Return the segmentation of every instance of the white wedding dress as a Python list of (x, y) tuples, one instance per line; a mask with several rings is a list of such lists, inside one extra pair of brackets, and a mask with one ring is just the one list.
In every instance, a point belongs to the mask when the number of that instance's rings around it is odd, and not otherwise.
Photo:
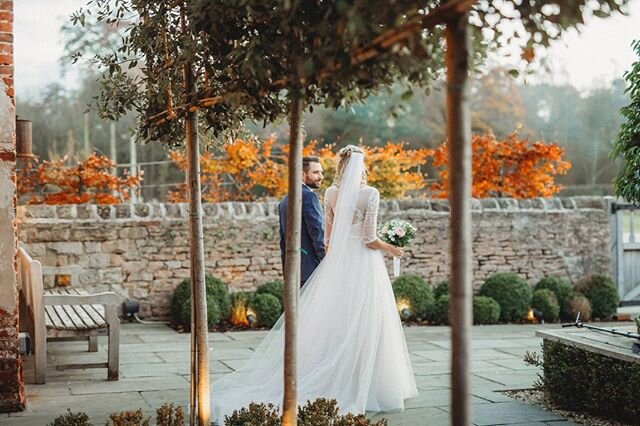
[[(366, 244), (376, 239), (379, 192), (374, 188), (362, 185), (363, 154), (352, 153), (339, 187), (333, 186), (325, 192), (325, 239), (329, 247), (326, 257), (310, 277), (301, 292), (298, 308), (297, 390), (298, 406), (320, 397), (336, 399), (341, 413), (355, 413), (402, 410), (406, 399), (418, 396), (415, 380), (387, 269), (381, 251), (367, 248)], [(212, 398), (213, 418), (220, 425), (224, 424), (224, 416), (253, 402), (271, 403), (280, 407), (283, 397), (283, 369), (284, 335), (282, 316), (244, 366), (222, 378), (212, 384)]]

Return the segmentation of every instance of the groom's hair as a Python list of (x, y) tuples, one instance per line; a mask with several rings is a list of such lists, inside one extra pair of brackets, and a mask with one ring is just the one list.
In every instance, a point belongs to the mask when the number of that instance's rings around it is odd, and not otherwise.
[(303, 172), (307, 172), (308, 171), (310, 167), (310, 163), (320, 163), (320, 161), (319, 157), (315, 156), (304, 156), (302, 160), (302, 164)]

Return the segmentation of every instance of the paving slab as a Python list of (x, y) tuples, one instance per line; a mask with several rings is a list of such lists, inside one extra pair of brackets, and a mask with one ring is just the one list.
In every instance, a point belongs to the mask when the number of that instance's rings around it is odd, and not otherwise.
[[(45, 426), (68, 408), (87, 412), (95, 425), (104, 424), (110, 413), (140, 408), (148, 415), (155, 416), (155, 410), (163, 404), (172, 402), (187, 408), (189, 396), (190, 335), (179, 333), (164, 324), (123, 323), (121, 331), (120, 381), (106, 381), (106, 369), (56, 370), (55, 363), (106, 359), (106, 339), (99, 338), (99, 353), (87, 353), (87, 342), (56, 342), (48, 346), (48, 382), (44, 385), (33, 385), (33, 358), (28, 356), (25, 361), (26, 392), (28, 400), (27, 410), (19, 413), (0, 414), (0, 425), (31, 426)], [(499, 391), (531, 387), (539, 369), (524, 365), (522, 358), (526, 351), (540, 351), (540, 340), (534, 332), (542, 326), (517, 325), (473, 326), (471, 360), (471, 401), (474, 425), (557, 425), (572, 424), (562, 418), (510, 398)], [(405, 411), (388, 413), (368, 413), (372, 419), (387, 418), (389, 426), (450, 425), (450, 327), (405, 327), (405, 334), (419, 390), (418, 397), (407, 401)], [(211, 382), (244, 365), (268, 332), (260, 330), (240, 332), (209, 333)], [(542, 328), (559, 327), (546, 325)]]

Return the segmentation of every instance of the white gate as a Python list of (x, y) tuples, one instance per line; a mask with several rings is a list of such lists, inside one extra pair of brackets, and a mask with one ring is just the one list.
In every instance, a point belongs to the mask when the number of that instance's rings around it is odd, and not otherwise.
[(612, 202), (611, 205), (611, 212), (613, 216), (613, 227), (612, 244), (614, 263), (614, 272), (620, 298), (622, 305), (633, 305), (640, 304), (640, 206), (627, 203)]

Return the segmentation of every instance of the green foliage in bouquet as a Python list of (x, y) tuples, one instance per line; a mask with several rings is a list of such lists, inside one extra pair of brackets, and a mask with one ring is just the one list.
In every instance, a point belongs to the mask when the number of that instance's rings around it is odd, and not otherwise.
[(262, 294), (257, 294), (249, 300), (249, 305), (256, 313), (258, 325), (271, 328), (276, 322), (283, 312), (283, 308), (278, 298), (270, 294), (264, 293)]
[[(207, 320), (209, 327), (213, 326), (219, 322), (222, 317), (222, 313), (219, 301), (227, 311), (226, 319), (228, 318), (231, 307), (231, 300), (226, 285), (216, 278), (207, 275), (205, 281), (207, 305)], [(170, 312), (172, 319), (175, 324), (183, 326), (185, 330), (190, 330), (191, 310), (190, 300), (191, 288), (189, 279), (184, 279), (176, 288), (173, 295)]]
[(409, 223), (403, 220), (393, 219), (381, 226), (379, 230), (379, 236), (381, 240), (397, 247), (406, 247), (416, 235), (416, 229)]
[(424, 319), (429, 319), (434, 306), (434, 298), (431, 289), (422, 278), (416, 275), (402, 275), (395, 280), (392, 286), (395, 298), (398, 303), (406, 302), (409, 306), (410, 314), (409, 320), (417, 318)]
[(552, 276), (545, 277), (538, 281), (534, 288), (534, 292), (536, 290), (547, 289), (552, 291), (556, 296), (558, 304), (560, 307), (560, 316), (566, 319), (567, 315), (564, 311), (564, 307), (566, 299), (573, 294), (574, 290), (569, 280), (563, 278)]
[(491, 297), (499, 304), (501, 309), (500, 320), (506, 322), (518, 322), (528, 313), (532, 296), (532, 289), (526, 281), (517, 275), (512, 273), (497, 273), (488, 278), (482, 286), (479, 295)]
[(275, 280), (266, 283), (262, 285), (256, 290), (256, 294), (270, 294), (274, 296), (278, 299), (282, 306), (284, 306), (283, 298), (284, 284), (283, 280)]
[(534, 309), (541, 311), (545, 322), (554, 322), (558, 320), (560, 308), (556, 295), (549, 289), (538, 289), (533, 292), (532, 300), (531, 304)]
[(596, 318), (607, 319), (611, 317), (617, 310), (619, 299), (617, 288), (611, 278), (607, 276), (599, 274), (586, 276), (575, 283), (575, 290), (585, 295), (590, 300), (592, 311), (592, 316)]
[(474, 324), (494, 324), (498, 322), (500, 315), (500, 306), (493, 298), (485, 296), (475, 296), (473, 299), (473, 316)]

